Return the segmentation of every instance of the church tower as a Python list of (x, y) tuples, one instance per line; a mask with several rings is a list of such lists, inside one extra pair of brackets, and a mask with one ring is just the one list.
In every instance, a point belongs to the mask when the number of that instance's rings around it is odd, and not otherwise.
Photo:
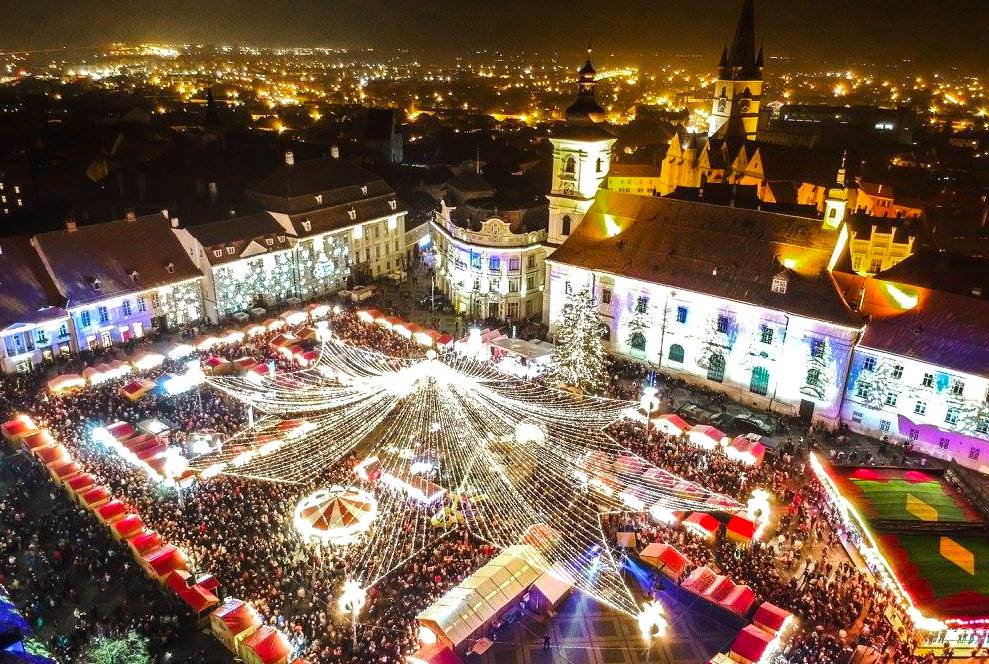
[(837, 173), (835, 183), (828, 188), (824, 202), (824, 216), (823, 227), (830, 229), (837, 229), (847, 216), (850, 205), (854, 208), (854, 200), (856, 192), (855, 186), (849, 187), (847, 183), (847, 175), (846, 164), (848, 155), (846, 150), (843, 155), (841, 165)]
[(616, 137), (600, 124), (606, 117), (606, 113), (596, 101), (594, 95), (596, 72), (590, 60), (590, 48), (587, 59), (578, 73), (578, 88), (576, 101), (566, 109), (566, 126), (550, 135), (553, 152), (552, 182), (549, 194), (549, 222), (547, 256), (567, 239), (580, 222), (584, 214), (591, 205), (595, 196), (610, 168), (611, 152)]
[(719, 76), (714, 86), (712, 110), (709, 116), (709, 136), (721, 138), (740, 138), (753, 141), (756, 136), (763, 81), (764, 57), (762, 47), (756, 54), (755, 36), (754, 0), (745, 0), (731, 45), (724, 48), (719, 65)]

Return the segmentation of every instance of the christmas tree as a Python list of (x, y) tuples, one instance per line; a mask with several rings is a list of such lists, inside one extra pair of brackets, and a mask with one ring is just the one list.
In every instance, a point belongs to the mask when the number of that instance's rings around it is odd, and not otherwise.
[(549, 381), (557, 385), (571, 387), (587, 393), (596, 394), (603, 392), (606, 386), (606, 378), (604, 368), (605, 352), (594, 300), (588, 290), (584, 289), (569, 295), (556, 329), (555, 345), (552, 355), (552, 365), (548, 375)]

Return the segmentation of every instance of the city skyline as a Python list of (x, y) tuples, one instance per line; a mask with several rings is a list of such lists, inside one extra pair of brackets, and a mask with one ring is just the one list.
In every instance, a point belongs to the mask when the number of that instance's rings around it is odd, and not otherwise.
[[(7, 13), (8, 30), (0, 45), (5, 50), (95, 46), (114, 41), (158, 41), (269, 46), (318, 46), (342, 48), (405, 48), (427, 57), (450, 57), (486, 50), (577, 53), (590, 41), (599, 52), (634, 58), (681, 55), (707, 56), (720, 48), (741, 4), (735, 0), (702, 0), (696, 3), (660, 6), (633, 1), (605, 10), (588, 2), (548, 2), (533, 6), (511, 1), (496, 6), (440, 0), (413, 6), (387, 2), (267, 3), (248, 0), (217, 6), (174, 0), (163, 2), (98, 3), (84, 2), (68, 7), (46, 0), (17, 6)], [(768, 57), (835, 63), (896, 63), (907, 59), (921, 66), (945, 66), (976, 70), (989, 65), (989, 55), (966, 46), (989, 38), (989, 15), (977, 0), (951, 0), (934, 8), (921, 0), (857, 2), (841, 0), (824, 5), (808, 0), (786, 3), (781, 0), (764, 0), (757, 5), (758, 40), (765, 44)]]

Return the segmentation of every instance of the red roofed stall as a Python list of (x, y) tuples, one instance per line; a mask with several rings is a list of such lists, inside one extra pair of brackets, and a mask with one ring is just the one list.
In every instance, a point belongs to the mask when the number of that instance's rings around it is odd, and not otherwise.
[(793, 618), (791, 613), (775, 605), (768, 602), (764, 602), (758, 608), (753, 618), (753, 624), (773, 633), (779, 633), (785, 630)]
[(131, 513), (114, 522), (111, 527), (111, 531), (115, 538), (121, 541), (127, 541), (140, 534), (144, 529), (144, 524), (142, 519), (136, 514)]
[(240, 643), (239, 654), (245, 664), (287, 664), (291, 648), (286, 637), (280, 631), (268, 626), (263, 626)]
[(670, 545), (661, 543), (651, 543), (640, 552), (639, 557), (645, 562), (676, 581), (682, 576), (689, 561), (683, 554)]
[(109, 490), (105, 487), (101, 486), (96, 486), (79, 495), (80, 504), (85, 506), (94, 512), (109, 501), (111, 497)]
[(755, 664), (761, 661), (774, 639), (774, 635), (751, 623), (741, 630), (730, 647), (730, 653), (742, 664)]
[(716, 518), (709, 514), (702, 512), (694, 512), (682, 521), (683, 525), (704, 537), (712, 538), (720, 527), (720, 523)]
[(168, 586), (197, 616), (201, 616), (218, 604), (219, 600), (214, 594), (199, 584), (188, 586), (187, 579), (191, 576), (186, 570), (178, 569), (168, 575), (166, 582)]
[(229, 650), (235, 654), (239, 652), (239, 646), (242, 641), (256, 631), (262, 624), (261, 619), (250, 605), (239, 599), (229, 597), (222, 605), (214, 610), (210, 616), (210, 624), (213, 635)]
[(108, 525), (122, 518), (127, 514), (128, 510), (127, 506), (121, 501), (117, 499), (111, 499), (96, 510), (97, 517), (104, 523)]
[(184, 556), (178, 548), (171, 544), (165, 544), (159, 548), (143, 555), (141, 559), (142, 565), (150, 576), (162, 582), (172, 572), (178, 569), (186, 569), (186, 564)]
[(145, 528), (142, 532), (129, 539), (128, 544), (135, 557), (138, 558), (149, 552), (160, 548), (163, 542), (159, 534), (155, 531)]

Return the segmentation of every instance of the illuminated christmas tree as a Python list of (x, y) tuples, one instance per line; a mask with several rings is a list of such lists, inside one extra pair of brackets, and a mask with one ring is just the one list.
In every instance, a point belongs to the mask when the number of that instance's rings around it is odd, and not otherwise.
[(602, 393), (606, 385), (604, 368), (605, 352), (594, 300), (586, 288), (568, 296), (556, 329), (555, 346), (552, 355), (552, 367), (548, 376), (550, 382), (563, 386), (573, 387), (585, 393), (597, 394)]

